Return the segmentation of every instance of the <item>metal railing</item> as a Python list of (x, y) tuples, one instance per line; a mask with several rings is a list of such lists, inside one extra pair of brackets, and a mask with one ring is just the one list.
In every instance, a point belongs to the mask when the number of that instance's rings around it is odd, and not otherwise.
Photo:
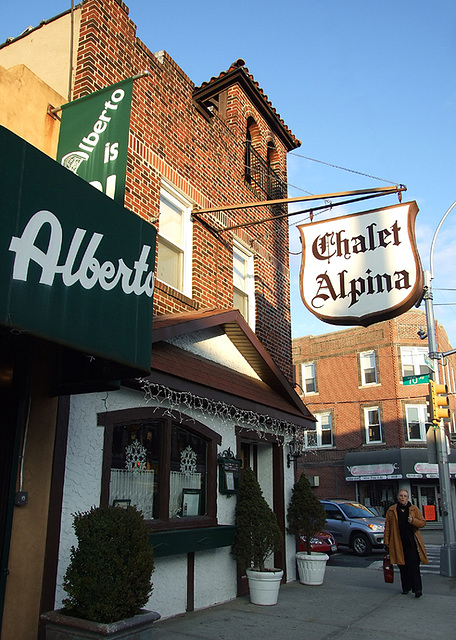
[[(245, 179), (252, 187), (256, 191), (266, 196), (267, 199), (281, 199), (287, 197), (287, 191), (286, 184), (279, 176), (257, 152), (250, 141), (246, 141), (245, 154)], [(277, 206), (280, 210), (283, 205), (275, 205), (274, 210)]]

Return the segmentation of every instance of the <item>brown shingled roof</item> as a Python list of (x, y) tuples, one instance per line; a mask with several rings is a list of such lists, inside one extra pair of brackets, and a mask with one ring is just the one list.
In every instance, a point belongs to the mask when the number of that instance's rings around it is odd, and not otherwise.
[(252, 102), (269, 123), (274, 131), (275, 130), (287, 147), (289, 151), (301, 146), (301, 141), (297, 139), (285, 123), (272, 104), (263, 90), (245, 65), (244, 60), (239, 59), (232, 64), (228, 70), (220, 73), (217, 77), (213, 77), (207, 82), (202, 83), (201, 87), (195, 87), (193, 94), (194, 99), (199, 103), (203, 103), (212, 96), (225, 89), (232, 84), (239, 83)]
[[(230, 397), (247, 401), (239, 403), (236, 399), (232, 402), (244, 408), (301, 424), (305, 416), (283, 396), (272, 389), (262, 381), (254, 378), (170, 344), (162, 342), (154, 346), (152, 359), (153, 371), (181, 378), (187, 391), (191, 384), (202, 385), (207, 389), (216, 390), (222, 393), (226, 401)], [(157, 382), (163, 382), (161, 375), (157, 376), (153, 373), (151, 377)], [(312, 428), (310, 423), (304, 426)]]
[[(153, 323), (152, 372), (156, 371), (165, 373), (219, 390), (290, 414), (313, 423), (315, 419), (302, 402), (299, 396), (280, 370), (237, 309), (222, 309), (212, 308), (192, 312), (178, 313), (154, 317)], [(164, 342), (168, 339), (220, 326), (261, 380), (250, 377)]]

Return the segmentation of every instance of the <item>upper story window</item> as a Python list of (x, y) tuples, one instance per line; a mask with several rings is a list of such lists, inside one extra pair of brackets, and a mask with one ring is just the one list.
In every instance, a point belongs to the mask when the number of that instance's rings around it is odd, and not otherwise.
[(360, 353), (360, 364), (362, 385), (366, 385), (373, 384), (377, 383), (376, 355), (374, 350)]
[(246, 182), (260, 195), (261, 199), (281, 199), (286, 198), (287, 192), (287, 188), (285, 183), (277, 172), (273, 167), (279, 164), (278, 159), (278, 154), (272, 142), (264, 148), (263, 138), (259, 126), (251, 116), (247, 121), (244, 161), (245, 159), (245, 167), (244, 174)]
[(127, 504), (134, 505), (143, 512), (145, 518), (159, 527), (166, 528), (191, 526), (190, 521), (200, 520), (203, 525), (216, 520), (216, 452), (220, 437), (205, 426), (193, 421), (179, 422), (159, 411), (154, 412), (149, 409), (133, 409), (110, 413), (102, 419), (106, 424), (104, 455), (104, 477), (102, 493), (102, 502), (117, 505)]
[(305, 394), (317, 393), (316, 375), (315, 370), (315, 362), (308, 362), (301, 365), (302, 388)]
[(191, 275), (192, 258), (191, 254), (192, 232), (190, 217), (191, 205), (187, 202), (171, 187), (163, 185), (160, 196), (160, 208), (157, 247), (158, 258), (157, 263), (157, 278), (166, 284), (190, 297), (192, 284)]
[(314, 413), (317, 420), (316, 429), (315, 431), (306, 431), (306, 446), (310, 448), (315, 448), (329, 447), (333, 446), (333, 437), (332, 416), (331, 412)]
[(255, 321), (255, 302), (254, 279), (254, 261), (253, 254), (239, 244), (233, 244), (233, 306), (239, 310), (251, 328), (254, 329)]
[(402, 373), (402, 377), (424, 375), (429, 373), (429, 369), (425, 361), (425, 357), (428, 353), (427, 348), (415, 347), (401, 347), (400, 354), (401, 352)]
[(407, 439), (410, 441), (426, 441), (426, 436), (427, 410), (427, 405), (406, 405)]
[(366, 444), (378, 443), (383, 441), (382, 436), (382, 431), (380, 413), (379, 407), (369, 407), (364, 409), (365, 439)]

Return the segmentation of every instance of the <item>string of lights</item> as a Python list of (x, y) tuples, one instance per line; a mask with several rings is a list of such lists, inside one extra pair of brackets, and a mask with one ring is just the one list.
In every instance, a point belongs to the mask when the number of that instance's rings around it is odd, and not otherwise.
[(304, 429), (298, 425), (263, 414), (241, 409), (233, 405), (220, 401), (196, 395), (187, 391), (177, 391), (140, 377), (139, 380), (146, 402), (156, 401), (159, 407), (164, 408), (170, 416), (177, 415), (182, 422), (183, 413), (189, 410), (196, 410), (212, 421), (216, 420), (225, 425), (235, 423), (243, 427), (256, 432), (259, 437), (265, 437), (267, 433), (277, 436), (279, 444), (284, 444), (283, 437), (294, 440), (301, 445), (304, 441)]

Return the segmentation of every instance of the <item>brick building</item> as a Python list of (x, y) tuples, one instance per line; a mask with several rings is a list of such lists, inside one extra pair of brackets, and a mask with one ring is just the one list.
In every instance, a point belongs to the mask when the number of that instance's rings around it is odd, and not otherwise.
[[(426, 329), (425, 313), (414, 309), (396, 318), (364, 328), (352, 328), (316, 336), (307, 336), (293, 339), (293, 357), (298, 388), (307, 405), (317, 419), (317, 432), (308, 434), (307, 445), (299, 466), (311, 479), (319, 498), (349, 498), (377, 508), (381, 515), (394, 500), (399, 487), (407, 486), (414, 502), (421, 507), (428, 506), (427, 517), (432, 521), (441, 522), (437, 465), (429, 465), (427, 460), (426, 435), (428, 383), (423, 381), (417, 384), (405, 384), (406, 376), (418, 376), (430, 373), (425, 359), (428, 352), (427, 341), (419, 338), (418, 331)], [(440, 364), (440, 379), (448, 385), (450, 392), (451, 419), (446, 426), (447, 436), (455, 433), (455, 356), (449, 356)], [(452, 350), (443, 326), (436, 323), (438, 350), (443, 353)], [(449, 458), (452, 483), (454, 487), (456, 456), (453, 449)]]
[[(287, 464), (287, 444), (302, 430), (310, 431), (316, 423), (292, 386), (288, 225), (281, 206), (229, 209), (233, 205), (286, 197), (287, 152), (300, 145), (241, 60), (197, 88), (165, 51), (154, 53), (136, 37), (136, 29), (122, 0), (86, 0), (70, 11), (51, 19), (0, 46), (0, 78), (9, 84), (16, 105), (27, 81), (39, 87), (41, 99), (32, 116), (37, 126), (25, 128), (8, 104), (0, 103), (0, 123), (54, 157), (61, 97), (70, 95), (72, 102), (130, 78), (133, 86), (128, 134), (124, 207), (157, 230), (151, 366), (147, 376), (112, 376), (111, 364), (78, 350), (54, 361), (52, 338), (38, 343), (35, 369), (22, 367), (19, 381), (19, 357), (30, 348), (26, 338), (1, 327), (2, 350), (11, 354), (10, 370), (18, 397), (4, 391), (11, 407), (10, 426), (15, 441), (2, 454), (8, 470), (2, 524), (2, 553), (10, 574), (2, 573), (0, 609), (4, 598), (2, 638), (36, 639), (39, 613), (59, 606), (63, 597), (62, 582), (73, 540), (72, 513), (126, 500), (144, 510), (157, 551), (153, 594), (148, 606), (166, 617), (234, 598), (243, 585), (230, 552), (235, 501), (219, 482), (220, 464), (232, 454), (254, 468), (268, 503), (273, 507), (284, 535), (286, 507), (294, 480), (294, 467)], [(285, 547), (272, 561), (285, 569), (285, 580), (295, 579), (294, 539), (287, 535)], [(124, 479), (132, 452), (141, 459), (141, 481), (127, 491)], [(20, 440), (24, 451), (20, 482), (29, 494), (28, 504), (14, 506)], [(118, 223), (102, 232), (121, 240), (125, 229)], [(25, 425), (20, 408), (30, 402), (30, 421)], [(81, 181), (78, 176), (64, 176), (74, 189)], [(193, 498), (191, 510), (183, 503), (189, 489)], [(34, 546), (23, 543), (33, 530)], [(101, 210), (107, 196), (97, 194)], [(11, 251), (5, 255), (5, 263), (11, 263)], [(119, 344), (128, 338), (119, 331)]]

